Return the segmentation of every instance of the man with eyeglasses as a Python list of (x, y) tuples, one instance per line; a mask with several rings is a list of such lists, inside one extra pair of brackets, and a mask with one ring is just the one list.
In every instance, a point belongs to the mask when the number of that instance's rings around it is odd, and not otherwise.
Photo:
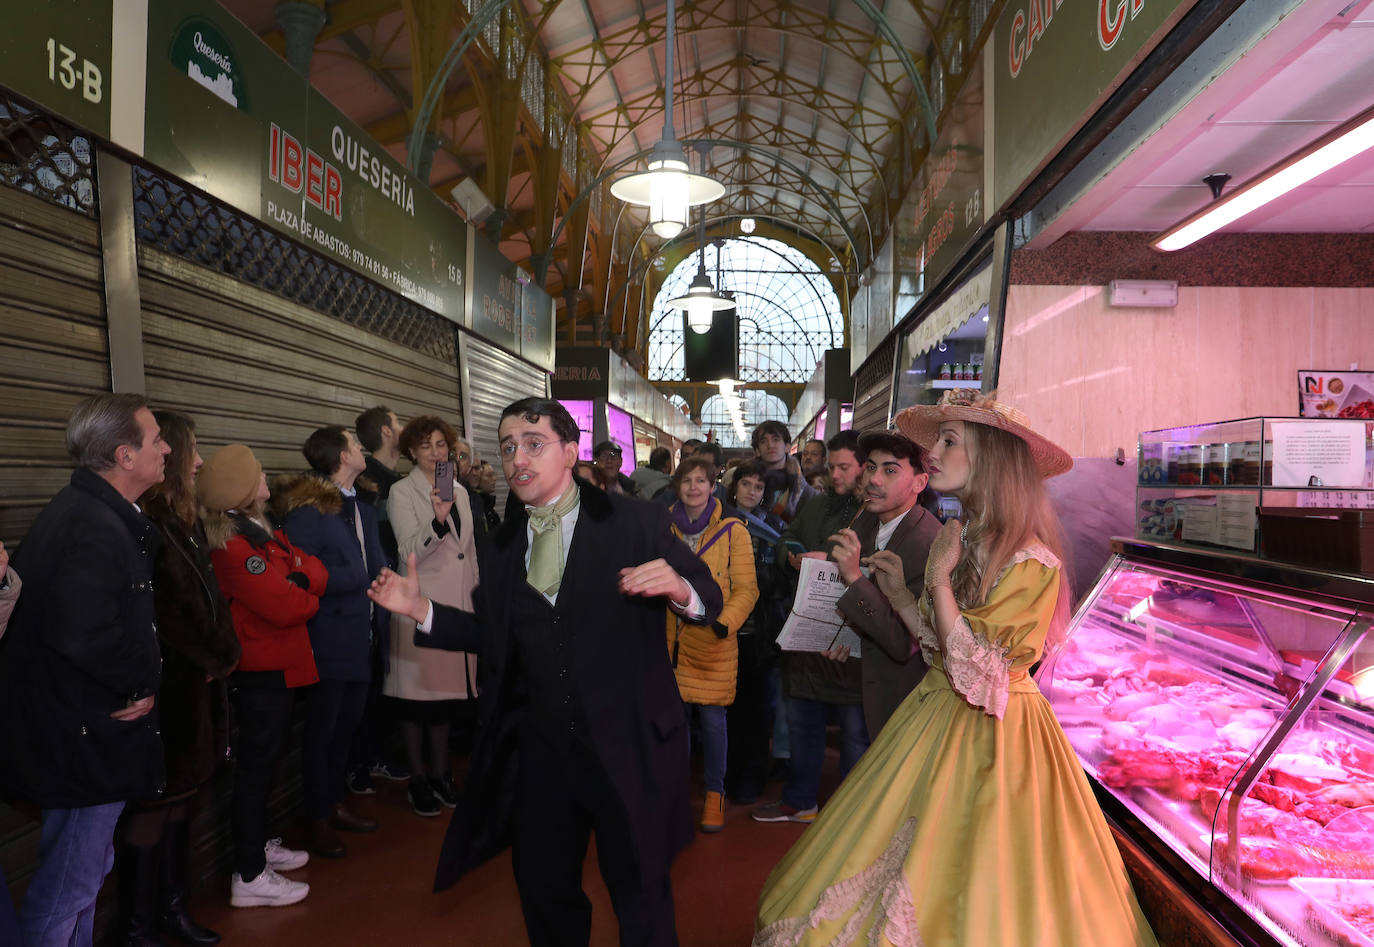
[(380, 605), (417, 621), (417, 635), (481, 654), (479, 723), (464, 800), (455, 811), (440, 858), (435, 890), (450, 886), (467, 871), (512, 845), (514, 871), (531, 945), (588, 944), (592, 910), (580, 883), (590, 834), (596, 833), (599, 868), (612, 896), (624, 945), (676, 945), (669, 871), (672, 860), (693, 835), (685, 717), (665, 645), (665, 603), (696, 624), (710, 625), (722, 609), (721, 592), (705, 566), (670, 530), (665, 507), (607, 494), (571, 477), (578, 450), (578, 425), (557, 401), (529, 397), (506, 407), (498, 429), (501, 463), (512, 492), (525, 507), (507, 518), (480, 557), (481, 584), (474, 594), (475, 615), (429, 603), (413, 578), (384, 573), (370, 593)]

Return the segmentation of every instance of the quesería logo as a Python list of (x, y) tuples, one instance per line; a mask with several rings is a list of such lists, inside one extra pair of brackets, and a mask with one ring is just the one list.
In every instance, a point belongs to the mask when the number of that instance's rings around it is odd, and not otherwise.
[(214, 24), (202, 17), (192, 17), (184, 21), (175, 34), (169, 52), (169, 58), (176, 68), (185, 71), (188, 77), (231, 106), (247, 110), (242, 79), (236, 67), (236, 57), (229, 42)]

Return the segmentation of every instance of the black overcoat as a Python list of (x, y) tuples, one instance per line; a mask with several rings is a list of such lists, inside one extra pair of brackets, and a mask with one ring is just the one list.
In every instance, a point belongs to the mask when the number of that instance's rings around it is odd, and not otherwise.
[[(627, 812), (642, 875), (660, 877), (672, 858), (689, 843), (693, 835), (685, 713), (666, 651), (666, 600), (623, 596), (616, 588), (620, 570), (662, 557), (692, 585), (705, 606), (704, 625), (716, 620), (722, 606), (722, 594), (705, 566), (670, 530), (667, 512), (661, 505), (605, 493), (579, 480), (581, 505), (555, 608), (559, 621), (572, 623), (574, 672), (591, 742)], [(527, 515), (522, 508), (509, 510), (506, 520), (479, 552), (481, 582), (474, 596), (478, 617), (436, 605), (434, 633), (467, 638), (462, 649), (479, 652), (479, 723), (464, 800), (456, 810), (442, 849), (435, 884), (436, 891), (452, 885), (462, 874), (500, 852), (510, 843), (519, 755), (516, 746), (523, 710), (516, 701), (510, 603), (526, 576)]]
[(157, 710), (131, 722), (110, 717), (132, 699), (158, 692), (161, 663), (155, 623), (153, 566), (159, 543), (154, 524), (104, 480), (87, 469), (79, 469), (40, 514), (11, 561), (25, 584), (0, 651), (0, 788), (12, 796), (44, 808), (73, 808), (158, 796), (165, 781), (162, 743), (157, 727)]

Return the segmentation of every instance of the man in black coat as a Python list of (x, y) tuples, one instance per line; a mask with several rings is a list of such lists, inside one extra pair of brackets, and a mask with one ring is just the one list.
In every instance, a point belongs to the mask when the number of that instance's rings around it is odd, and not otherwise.
[(42, 808), (40, 864), (29, 885), (20, 913), (24, 944), (91, 943), (96, 896), (113, 860), (112, 842), (117, 819), (127, 800), (156, 797), (165, 780), (162, 745), (153, 711), (162, 666), (156, 633), (152, 577), (158, 532), (134, 503), (148, 488), (162, 481), (168, 447), (142, 395), (105, 394), (86, 399), (73, 410), (66, 433), (67, 450), (77, 464), (70, 481), (41, 512), (12, 560), (25, 585), (0, 648), (0, 791)]
[(712, 623), (721, 610), (722, 594), (705, 566), (671, 532), (664, 507), (605, 494), (571, 475), (577, 458), (578, 426), (556, 400), (524, 399), (505, 408), (498, 432), (502, 464), (513, 494), (526, 505), (508, 517), (482, 553), (476, 617), (421, 598), (413, 567), (405, 579), (387, 571), (371, 591), (379, 605), (417, 620), (417, 640), (480, 653), (479, 727), (464, 802), (456, 809), (440, 858), (435, 890), (449, 887), (465, 872), (510, 845), (527, 928), (532, 945), (587, 945), (590, 935), (591, 907), (581, 887), (582, 866), (591, 832), (596, 832), (599, 864), (620, 921), (622, 945), (676, 945), (669, 871), (672, 859), (693, 837), (685, 717), (666, 649), (665, 604), (701, 624)]

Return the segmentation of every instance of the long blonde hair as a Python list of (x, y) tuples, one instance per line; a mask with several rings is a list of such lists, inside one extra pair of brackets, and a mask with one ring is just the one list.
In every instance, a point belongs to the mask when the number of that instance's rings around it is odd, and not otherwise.
[[(1016, 553), (1038, 540), (1063, 562), (1065, 551), (1062, 529), (1028, 447), (1020, 437), (987, 425), (966, 421), (964, 441), (970, 465), (970, 478), (959, 496), (965, 511), (963, 553), (951, 576), (953, 592), (963, 607), (976, 607), (985, 603), (1003, 571)], [(1046, 642), (1047, 653), (1061, 643), (1067, 630), (1071, 599), (1066, 567), (1059, 570), (1059, 592), (1054, 618)]]

